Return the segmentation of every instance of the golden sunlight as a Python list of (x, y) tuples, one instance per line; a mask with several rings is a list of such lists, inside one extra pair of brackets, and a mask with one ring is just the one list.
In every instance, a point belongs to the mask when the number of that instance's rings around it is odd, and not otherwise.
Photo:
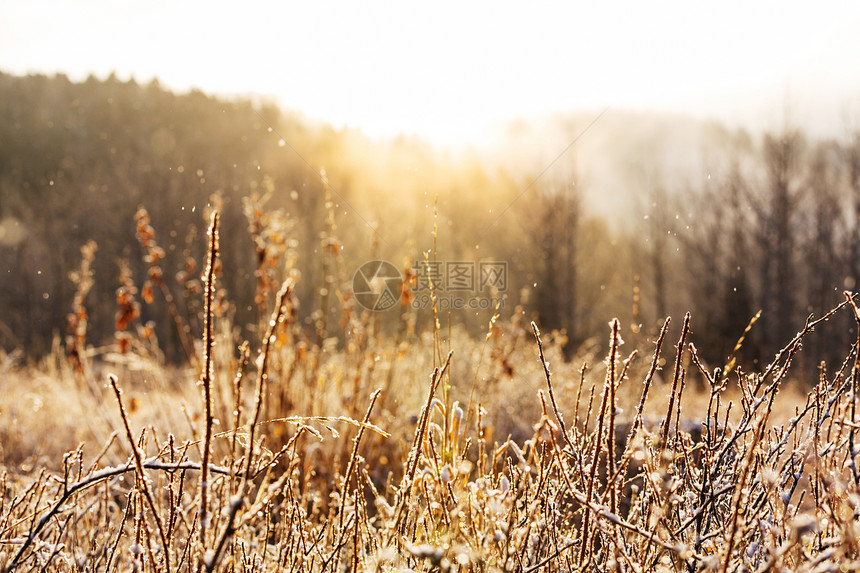
[(28, 2), (13, 0), (0, 7), (0, 69), (14, 73), (63, 72), (78, 80), (93, 72), (101, 78), (112, 72), (144, 82), (156, 77), (170, 89), (198, 88), (219, 94), (256, 94), (335, 125), (359, 128), (376, 137), (414, 132), (436, 142), (473, 141), (512, 118), (534, 118), (555, 111), (613, 108), (672, 111), (736, 122), (777, 122), (773, 109), (789, 104), (798, 118), (837, 128), (860, 90), (853, 54), (860, 52), (856, 27), (860, 6), (835, 0), (818, 4), (813, 12), (803, 2), (721, 3), (719, 7), (683, 2), (536, 3), (527, 7), (513, 4), (440, 2), (418, 8), (402, 3), (363, 3), (333, 2), (291, 3), (256, 1), (238, 6), (197, 1), (133, 4), (103, 0), (91, 0), (73, 5), (58, 1)]

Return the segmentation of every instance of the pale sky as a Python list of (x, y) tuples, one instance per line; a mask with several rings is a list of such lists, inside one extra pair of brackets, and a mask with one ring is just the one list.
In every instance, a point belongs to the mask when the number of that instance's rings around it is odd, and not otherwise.
[(3, 0), (0, 4), (0, 71), (17, 74), (62, 72), (77, 80), (93, 73), (102, 78), (114, 70), (121, 79), (132, 77), (143, 84), (156, 76), (166, 87), (181, 91), (194, 87), (216, 94), (260, 94), (313, 118), (362, 129), (375, 137), (414, 132), (439, 143), (476, 137), (488, 127), (513, 117), (531, 118), (556, 111), (615, 108), (680, 112), (755, 127), (777, 124), (788, 108), (795, 122), (813, 132), (829, 133), (860, 126), (860, 2), (844, 0), (762, 2), (742, 1), (696, 2), (494, 2), (438, 1), (428, 2), (254, 1), (221, 3), (196, 0), (80, 0)]

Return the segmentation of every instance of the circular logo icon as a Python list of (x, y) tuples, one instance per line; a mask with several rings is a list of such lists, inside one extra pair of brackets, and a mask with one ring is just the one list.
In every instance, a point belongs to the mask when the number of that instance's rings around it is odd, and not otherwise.
[(402, 277), (398, 269), (391, 263), (381, 260), (374, 260), (362, 264), (355, 273), (353, 279), (353, 290), (356, 301), (363, 307), (372, 311), (385, 311), (394, 306), (400, 299), (402, 292)]

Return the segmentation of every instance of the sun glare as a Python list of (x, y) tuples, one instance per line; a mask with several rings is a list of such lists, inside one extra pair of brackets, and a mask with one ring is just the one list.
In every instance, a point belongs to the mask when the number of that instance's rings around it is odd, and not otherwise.
[(79, 80), (90, 73), (147, 81), (155, 77), (172, 89), (198, 88), (220, 94), (258, 94), (314, 118), (363, 130), (374, 137), (413, 132), (437, 142), (476, 138), (500, 122), (558, 111), (612, 107), (676, 111), (703, 117), (748, 120), (790, 98), (797, 109), (844, 108), (860, 91), (860, 81), (851, 57), (860, 47), (855, 30), (860, 11), (856, 4), (825, 2), (812, 11), (798, 3), (723, 3), (718, 11), (705, 5), (678, 2), (577, 4), (541, 3), (528, 7), (500, 4), (442, 2), (418, 9), (401, 4), (328, 2), (288, 4), (256, 1), (236, 9), (195, 1), (134, 6), (103, 0), (88, 0), (83, 8), (59, 2), (7, 2), (0, 10), (0, 68), (14, 73), (64, 72)]

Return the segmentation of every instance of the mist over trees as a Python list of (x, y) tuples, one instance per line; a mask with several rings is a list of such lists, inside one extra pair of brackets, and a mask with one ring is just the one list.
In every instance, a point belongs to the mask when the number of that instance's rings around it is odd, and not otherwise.
[[(608, 209), (595, 207), (595, 198), (608, 192), (576, 147), (540, 176), (543, 165), (523, 170), (505, 162), (492, 163), (474, 153), (451, 154), (406, 137), (380, 143), (351, 130), (335, 130), (265, 104), (216, 98), (197, 92), (174, 94), (157, 85), (92, 78), (77, 84), (64, 77), (0, 75), (0, 313), (0, 343), (5, 350), (20, 348), (37, 357), (66, 336), (77, 285), (69, 277), (81, 265), (81, 247), (92, 239), (98, 246), (92, 262), (93, 284), (85, 299), (90, 344), (114, 344), (121, 269), (142, 290), (153, 269), (153, 252), (141, 246), (135, 215), (143, 206), (163, 256), (154, 255), (179, 313), (193, 315), (205, 244), (205, 215), (214, 205), (222, 209), (222, 298), (239, 329), (255, 330), (271, 300), (260, 299), (260, 281), (278, 283), (290, 273), (297, 279), (298, 312), (312, 345), (342, 337), (344, 307), (362, 313), (351, 292), (353, 274), (365, 260), (384, 259), (401, 269), (421, 269), (425, 260), (452, 263), (504, 262), (507, 266), (501, 316), (510, 316), (518, 305), (546, 331), (563, 331), (571, 355), (581, 345), (605, 337), (606, 322), (617, 315), (632, 337), (651, 337), (664, 317), (692, 311), (693, 337), (703, 358), (722, 366), (752, 318), (761, 310), (738, 357), (741, 364), (767, 360), (801, 328), (808, 314), (821, 314), (839, 303), (860, 278), (860, 134), (847, 141), (812, 141), (792, 127), (760, 137), (707, 125), (707, 142), (699, 151), (702, 167), (682, 175), (643, 152), (632, 159), (640, 168), (615, 173), (626, 193)], [(151, 321), (161, 348), (169, 360), (183, 360), (181, 341), (163, 296), (146, 303), (141, 290), (141, 325)], [(833, 365), (835, 349), (854, 336), (852, 321), (836, 319), (810, 339), (805, 354), (810, 370), (822, 359)], [(494, 308), (452, 310), (449, 321), (478, 335), (485, 331)], [(417, 329), (430, 323), (430, 309), (400, 309), (415, 314)], [(594, 138), (624, 140), (625, 131), (608, 128)], [(461, 296), (486, 297), (475, 285)], [(395, 324), (398, 311), (380, 317)]]

